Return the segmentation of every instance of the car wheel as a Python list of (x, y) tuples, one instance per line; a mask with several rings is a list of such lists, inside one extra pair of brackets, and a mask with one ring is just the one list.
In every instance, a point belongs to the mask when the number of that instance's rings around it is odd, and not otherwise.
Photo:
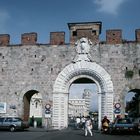
[(13, 126), (10, 127), (10, 132), (13, 132), (17, 129)]

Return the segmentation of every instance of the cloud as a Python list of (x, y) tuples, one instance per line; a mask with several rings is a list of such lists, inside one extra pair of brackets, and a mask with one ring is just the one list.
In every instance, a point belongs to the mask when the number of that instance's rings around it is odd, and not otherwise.
[(117, 15), (119, 11), (120, 6), (127, 0), (93, 0), (94, 4), (95, 4), (99, 6), (99, 9), (96, 11), (106, 13), (114, 15)]
[(10, 17), (9, 13), (8, 12), (4, 10), (0, 10), (0, 33), (5, 33), (6, 31), (6, 25)]

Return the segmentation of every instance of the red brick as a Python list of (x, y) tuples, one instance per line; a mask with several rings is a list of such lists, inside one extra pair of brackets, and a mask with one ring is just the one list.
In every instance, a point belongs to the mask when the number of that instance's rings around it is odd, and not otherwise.
[(8, 34), (0, 34), (0, 46), (5, 46), (9, 45), (10, 39), (10, 35)]
[(107, 30), (106, 33), (106, 43), (109, 44), (121, 44), (122, 42), (122, 31), (119, 29), (115, 29), (117, 30)]
[(50, 35), (50, 44), (53, 45), (61, 45), (65, 44), (65, 32), (51, 32)]
[(135, 37), (137, 42), (140, 42), (140, 29), (136, 29), (135, 32)]
[(32, 45), (36, 44), (37, 40), (37, 33), (25, 33), (21, 35), (21, 44), (26, 45)]

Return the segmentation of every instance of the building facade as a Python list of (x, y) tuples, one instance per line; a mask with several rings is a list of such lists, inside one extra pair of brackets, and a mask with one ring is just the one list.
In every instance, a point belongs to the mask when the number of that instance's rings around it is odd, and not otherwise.
[(89, 90), (85, 89), (81, 99), (79, 96), (79, 98), (77, 97), (69, 98), (68, 103), (69, 101), (68, 106), (68, 110), (69, 114), (68, 112), (68, 117), (80, 117), (84, 116), (85, 117), (89, 115), (90, 109), (91, 93), (87, 91)]
[[(98, 101), (99, 99), (98, 119), (99, 129), (101, 125), (100, 121), (105, 114), (112, 121), (113, 121), (115, 114), (124, 114), (125, 110), (124, 103), (125, 96), (128, 92), (133, 91), (140, 92), (139, 86), (140, 82), (140, 29), (135, 30), (135, 41), (127, 41), (122, 39), (122, 30), (118, 29), (106, 30), (106, 41), (100, 41), (99, 36), (101, 34), (102, 22), (86, 22), (82, 23), (67, 23), (70, 30), (70, 43), (65, 43), (65, 32), (51, 32), (50, 37), (50, 43), (42, 44), (37, 43), (37, 33), (25, 33), (21, 35), (21, 44), (13, 45), (10, 44), (10, 35), (6, 34), (1, 34), (0, 37), (0, 106), (0, 116), (4, 116), (15, 115), (21, 117), (25, 120), (29, 120), (30, 112), (30, 100), (33, 95), (37, 93), (40, 93), (42, 97), (42, 124), (44, 127), (47, 123), (48, 119), (51, 120), (51, 126), (55, 129), (62, 129), (68, 127), (68, 110), (69, 88), (76, 80), (88, 82), (94, 82), (98, 88)], [(50, 115), (46, 115), (46, 108), (49, 104)], [(116, 104), (119, 104), (120, 106), (116, 108)]]
[(88, 110), (86, 106), (85, 99), (69, 99), (68, 109), (69, 107), (68, 111), (69, 110), (68, 116), (71, 117), (76, 117), (87, 116), (88, 114), (87, 110), (88, 112)]

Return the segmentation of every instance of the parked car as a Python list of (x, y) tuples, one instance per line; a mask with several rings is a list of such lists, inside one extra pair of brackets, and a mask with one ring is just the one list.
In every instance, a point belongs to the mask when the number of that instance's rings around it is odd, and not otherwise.
[(12, 132), (18, 130), (23, 130), (29, 128), (29, 123), (28, 122), (24, 122), (21, 118), (17, 117), (0, 117), (0, 129), (6, 129), (11, 131)]
[(138, 123), (138, 132), (140, 135), (140, 123)]
[(117, 132), (130, 132), (137, 133), (137, 125), (132, 122), (129, 118), (118, 118), (113, 122), (115, 123), (111, 123), (109, 127), (109, 131), (110, 133)]

